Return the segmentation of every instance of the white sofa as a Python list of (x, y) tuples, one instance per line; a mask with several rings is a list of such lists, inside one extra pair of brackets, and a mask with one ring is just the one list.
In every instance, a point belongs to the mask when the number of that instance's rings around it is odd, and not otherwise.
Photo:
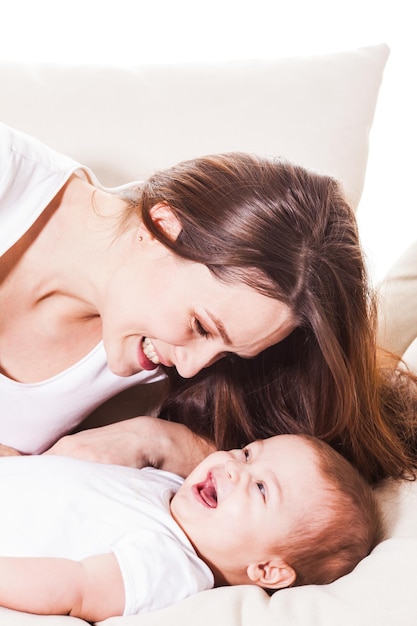
[[(341, 53), (267, 61), (137, 67), (132, 69), (0, 63), (0, 119), (39, 138), (91, 167), (106, 186), (144, 178), (146, 174), (183, 159), (206, 153), (236, 149), (286, 157), (341, 180), (354, 207), (358, 206), (364, 182), (368, 151), (368, 141), (384, 67), (390, 52), (386, 45), (373, 46)], [(278, 592), (271, 598), (256, 587), (221, 588), (205, 592), (164, 610), (137, 616), (112, 618), (101, 623), (106, 626), (212, 626), (251, 626), (256, 623), (265, 626), (416, 626), (417, 612), (413, 595), (417, 574), (417, 484), (386, 485), (380, 496), (388, 522), (388, 538), (349, 575), (329, 586), (296, 588)], [(417, 246), (413, 247), (400, 259), (381, 289), (380, 340), (385, 347), (417, 359)], [(0, 624), (10, 626), (86, 626), (84, 621), (65, 616), (36, 616), (0, 609)]]

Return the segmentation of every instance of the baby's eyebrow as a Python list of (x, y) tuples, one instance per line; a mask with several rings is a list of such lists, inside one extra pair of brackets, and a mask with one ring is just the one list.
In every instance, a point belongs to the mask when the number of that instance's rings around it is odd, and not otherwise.
[(275, 472), (271, 471), (271, 474), (269, 478), (269, 482), (274, 485), (278, 499), (281, 500), (283, 499), (283, 490), (280, 482), (278, 478), (275, 473)]
[(258, 456), (259, 450), (259, 444), (263, 442), (259, 441), (251, 441), (246, 445), (242, 446), (242, 450), (247, 450), (250, 452), (249, 461), (255, 461), (257, 456)]
[(263, 445), (263, 441), (261, 438), (260, 440), (256, 440), (250, 443), (251, 450), (252, 452), (255, 451), (257, 455), (261, 453)]
[[(265, 478), (268, 486), (272, 485), (275, 489), (268, 488), (268, 490), (270, 497), (274, 491), (277, 497), (281, 502), (284, 496), (283, 486), (277, 475), (275, 471), (270, 468), (267, 468)], [(262, 450), (265, 442), (262, 438), (254, 441), (249, 444), (251, 451), (251, 456), (253, 460), (256, 460), (258, 456), (262, 454)]]

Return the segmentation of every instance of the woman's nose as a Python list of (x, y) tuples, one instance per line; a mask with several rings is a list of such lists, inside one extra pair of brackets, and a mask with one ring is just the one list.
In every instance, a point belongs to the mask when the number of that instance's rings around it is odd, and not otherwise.
[[(187, 346), (177, 348), (176, 353), (176, 368), (179, 374), (184, 378), (191, 378), (203, 369), (209, 366), (226, 355), (214, 346), (205, 346), (200, 344), (198, 346), (187, 347)], [(203, 341), (207, 343), (207, 339)]]

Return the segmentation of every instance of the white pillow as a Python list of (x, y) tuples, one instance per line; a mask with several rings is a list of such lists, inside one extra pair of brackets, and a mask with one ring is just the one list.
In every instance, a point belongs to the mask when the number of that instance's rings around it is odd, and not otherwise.
[(77, 159), (94, 170), (103, 184), (112, 185), (142, 179), (157, 169), (166, 167), (184, 159), (214, 152), (240, 150), (287, 158), (336, 177), (343, 182), (351, 201), (356, 207), (362, 191), (368, 153), (368, 141), (383, 71), (389, 52), (385, 44), (350, 51), (318, 56), (222, 63), (186, 64), (124, 68), (92, 66), (67, 66), (36, 64), (0, 63), (0, 120), (37, 137), (58, 150)]
[(417, 239), (404, 251), (390, 269), (379, 285), (379, 325), (378, 340), (380, 345), (396, 354), (403, 356), (408, 364), (417, 371)]

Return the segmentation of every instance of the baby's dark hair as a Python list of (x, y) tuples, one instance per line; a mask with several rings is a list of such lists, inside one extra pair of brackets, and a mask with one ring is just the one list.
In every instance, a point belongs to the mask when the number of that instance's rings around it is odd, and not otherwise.
[(296, 579), (292, 586), (311, 584), (327, 584), (351, 572), (362, 559), (367, 556), (384, 537), (382, 517), (373, 489), (350, 463), (329, 445), (314, 437), (302, 435), (310, 443), (319, 462), (319, 467), (323, 480), (322, 487), (324, 491), (320, 507), (315, 511), (310, 511), (300, 519), (298, 524), (286, 538), (284, 546), (277, 547), (281, 555), (296, 572)]

